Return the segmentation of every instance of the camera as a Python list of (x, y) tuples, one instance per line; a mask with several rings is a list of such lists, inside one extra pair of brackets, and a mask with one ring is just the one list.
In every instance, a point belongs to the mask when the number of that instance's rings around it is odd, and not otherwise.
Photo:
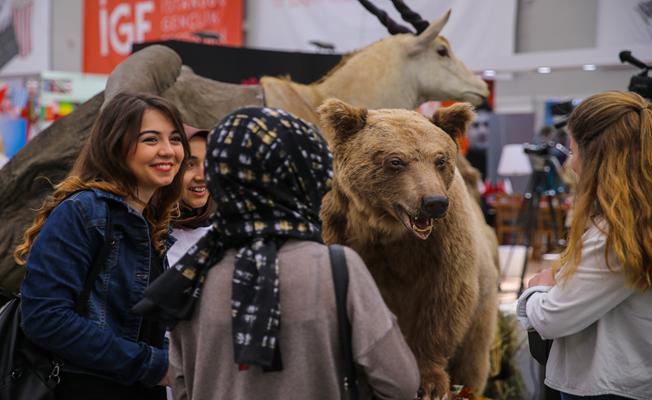
[(553, 193), (566, 192), (567, 189), (561, 177), (563, 175), (562, 166), (569, 156), (570, 152), (566, 147), (559, 143), (552, 141), (537, 144), (527, 143), (523, 144), (523, 150), (528, 157), (530, 162), (533, 174), (532, 183), (532, 189), (541, 193)]
[(526, 154), (540, 156), (547, 156), (550, 154), (550, 150), (553, 145), (549, 142), (546, 143), (538, 144), (525, 143), (523, 146), (523, 149)]
[(652, 101), (652, 78), (648, 76), (651, 66), (647, 65), (632, 55), (631, 51), (626, 50), (620, 52), (619, 56), (621, 63), (628, 63), (642, 69), (642, 72), (636, 75), (632, 76), (628, 89), (630, 91), (638, 94), (650, 101)]
[(538, 144), (526, 143), (523, 146), (526, 154), (544, 157), (549, 156), (553, 156), (558, 159), (562, 164), (564, 160), (559, 160), (560, 157), (566, 158), (570, 154), (568, 149), (563, 145), (559, 143), (555, 143), (554, 141), (551, 141)]

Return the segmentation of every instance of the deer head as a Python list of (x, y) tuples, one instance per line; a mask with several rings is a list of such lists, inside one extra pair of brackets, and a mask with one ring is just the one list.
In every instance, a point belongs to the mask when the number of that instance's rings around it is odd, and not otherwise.
[(488, 88), (485, 82), (474, 74), (455, 56), (447, 39), (439, 34), (446, 24), (450, 16), (450, 10), (438, 19), (429, 24), (400, 0), (391, 0), (403, 19), (415, 26), (416, 32), (395, 22), (383, 11), (377, 8), (367, 0), (359, 0), (362, 5), (379, 19), (392, 35), (407, 37), (401, 40), (402, 47), (406, 48), (405, 55), (404, 73), (409, 74), (418, 91), (417, 95), (420, 102), (435, 99), (445, 99), (470, 102), (477, 105), (481, 103), (489, 94)]

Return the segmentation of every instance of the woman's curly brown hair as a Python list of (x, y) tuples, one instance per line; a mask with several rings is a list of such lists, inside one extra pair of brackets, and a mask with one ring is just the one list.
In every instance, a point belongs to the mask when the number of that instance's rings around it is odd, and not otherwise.
[[(24, 234), (24, 241), (15, 249), (14, 258), (19, 265), (24, 265), (31, 245), (53, 209), (71, 194), (82, 190), (99, 189), (113, 193), (124, 198), (138, 199), (137, 193), (138, 187), (136, 178), (128, 166), (127, 159), (135, 151), (143, 115), (148, 108), (156, 110), (167, 116), (177, 132), (184, 133), (180, 115), (175, 106), (164, 98), (148, 94), (120, 93), (104, 105), (92, 128), (90, 135), (67, 178), (55, 187), (54, 193), (47, 198), (37, 214), (33, 223)], [(178, 216), (178, 202), (182, 192), (183, 176), (186, 165), (182, 162), (181, 167), (171, 184), (157, 189), (148, 203), (144, 206), (143, 215), (150, 227), (152, 245), (161, 255), (165, 250), (165, 239), (168, 234), (171, 218)], [(184, 160), (189, 156), (189, 146), (184, 134), (180, 134), (184, 152)]]
[(633, 287), (644, 290), (652, 287), (652, 183), (652, 107), (640, 95), (630, 92), (614, 92), (600, 93), (586, 98), (572, 113), (568, 122), (568, 128), (578, 147), (581, 164), (573, 221), (570, 228), (568, 244), (554, 270), (561, 270), (561, 280), (566, 279), (575, 272), (581, 259), (582, 237), (589, 223), (599, 220), (606, 222), (607, 252), (613, 251), (623, 269), (628, 283)]

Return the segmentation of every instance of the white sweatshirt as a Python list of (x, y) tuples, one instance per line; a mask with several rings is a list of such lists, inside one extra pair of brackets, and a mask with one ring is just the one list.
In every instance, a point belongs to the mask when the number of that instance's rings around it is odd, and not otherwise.
[(520, 296), (517, 307), (517, 316), (526, 329), (534, 329), (544, 338), (554, 340), (546, 368), (545, 384), (550, 387), (568, 393), (582, 396), (612, 394), (643, 400), (652, 400), (652, 290), (638, 291), (626, 285), (624, 272), (613, 252), (609, 253), (609, 264), (613, 270), (608, 269), (605, 257), (606, 237), (596, 226), (591, 226), (583, 236), (582, 260), (576, 272), (566, 281), (551, 287), (540, 286), (529, 288)]
[(176, 240), (176, 241), (169, 250), (167, 254), (169, 265), (173, 266), (190, 248), (193, 245), (200, 239), (210, 230), (210, 226), (205, 227), (201, 227), (193, 229), (179, 229), (177, 228), (173, 229), (171, 234)]

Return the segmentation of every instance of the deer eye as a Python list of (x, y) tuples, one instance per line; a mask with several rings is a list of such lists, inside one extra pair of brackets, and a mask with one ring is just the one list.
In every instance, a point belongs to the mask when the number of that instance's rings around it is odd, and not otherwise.
[(443, 57), (448, 57), (449, 55), (449, 53), (448, 48), (442, 45), (441, 45), (436, 50), (439, 55)]

